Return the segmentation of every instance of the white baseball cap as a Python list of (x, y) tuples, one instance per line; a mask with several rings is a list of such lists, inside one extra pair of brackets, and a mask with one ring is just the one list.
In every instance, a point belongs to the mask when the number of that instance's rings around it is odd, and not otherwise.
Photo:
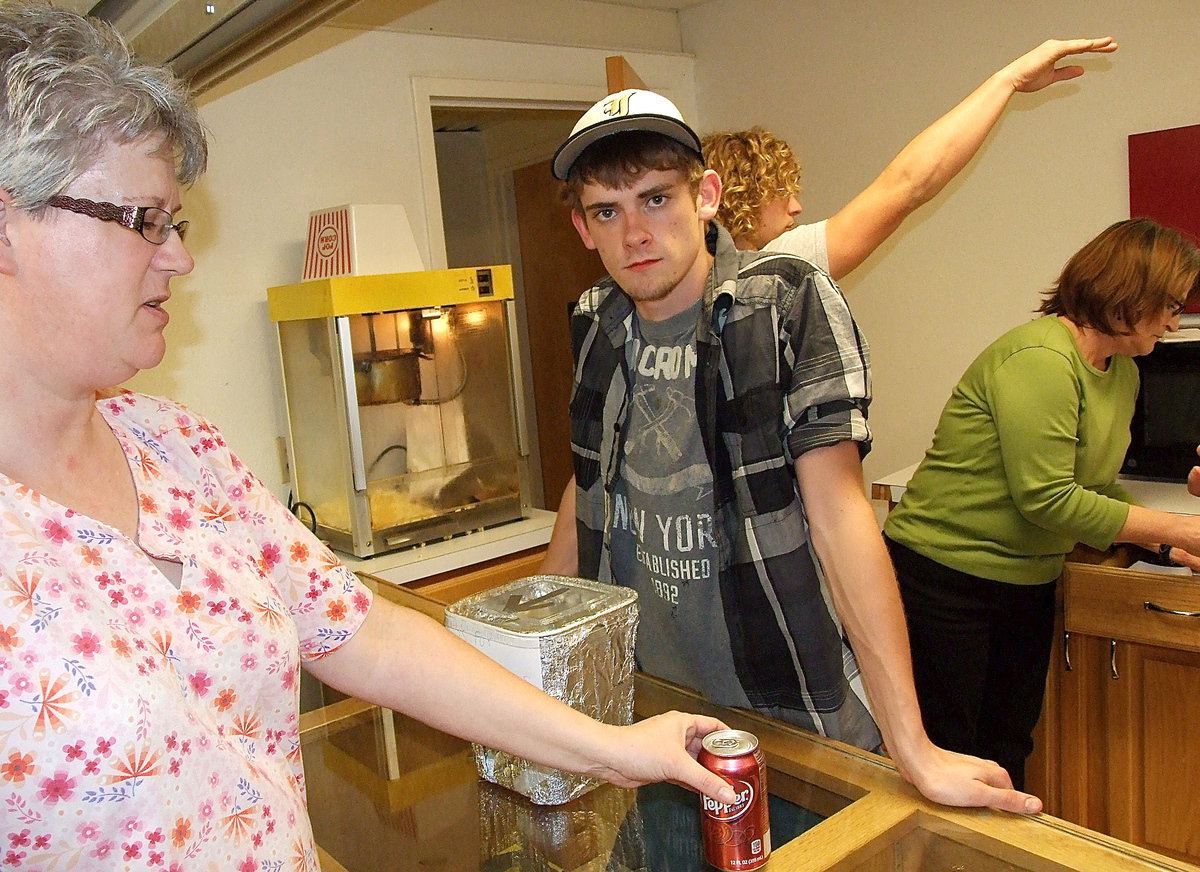
[(593, 143), (612, 134), (628, 131), (646, 131), (660, 133), (681, 143), (694, 151), (702, 158), (702, 149), (699, 137), (684, 121), (677, 107), (668, 99), (654, 92), (636, 89), (629, 89), (609, 95), (593, 105), (576, 123), (569, 138), (559, 148), (553, 157), (552, 172), (556, 178), (565, 180), (572, 165), (582, 152)]

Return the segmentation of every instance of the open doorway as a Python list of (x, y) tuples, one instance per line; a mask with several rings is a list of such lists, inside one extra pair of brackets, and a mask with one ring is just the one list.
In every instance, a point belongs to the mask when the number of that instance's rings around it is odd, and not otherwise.
[(533, 505), (554, 510), (572, 473), (569, 442), (568, 404), (572, 378), (568, 310), (579, 294), (605, 272), (596, 253), (583, 248), (549, 169), (549, 160), (579, 117), (579, 109), (468, 106), (430, 104), (447, 267), (505, 263), (513, 265), (523, 396), (530, 455), (530, 492)]

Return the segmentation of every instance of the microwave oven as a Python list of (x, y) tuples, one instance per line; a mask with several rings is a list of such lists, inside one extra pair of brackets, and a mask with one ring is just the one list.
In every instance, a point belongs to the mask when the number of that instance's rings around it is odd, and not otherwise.
[[(1131, 424), (1131, 441), (1122, 468), (1122, 474), (1131, 477), (1185, 483), (1189, 470), (1199, 462), (1196, 451), (1200, 438), (1200, 335), (1196, 338), (1174, 338), (1160, 342), (1151, 353), (1135, 358), (1140, 377), (1140, 387)], [(1197, 330), (1187, 330), (1188, 334), (1200, 334)]]

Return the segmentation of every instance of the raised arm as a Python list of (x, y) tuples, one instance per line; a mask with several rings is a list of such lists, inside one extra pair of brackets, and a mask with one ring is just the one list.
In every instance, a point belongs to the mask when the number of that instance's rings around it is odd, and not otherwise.
[(346, 693), (410, 715), (442, 731), (514, 753), (546, 765), (586, 774), (627, 787), (663, 780), (683, 784), (728, 804), (735, 799), (729, 784), (694, 761), (704, 735), (725, 725), (715, 719), (672, 712), (623, 727), (602, 724), (554, 699), (502, 667), (424, 615), (377, 597), (363, 626), (341, 648), (305, 667), (320, 680)]
[(1110, 53), (1119, 48), (1111, 37), (1096, 39), (1048, 40), (991, 76), (970, 95), (914, 138), (867, 188), (827, 221), (827, 243), (831, 275), (837, 280), (858, 266), (916, 209), (934, 197), (976, 154), (1015, 92), (1035, 92), (1051, 84), (1082, 76), (1084, 68), (1072, 65), (1055, 67), (1065, 57), (1087, 53)]
[(1038, 812), (1042, 806), (1038, 798), (1013, 790), (1008, 774), (994, 762), (947, 751), (934, 745), (925, 733), (914, 687), (906, 628), (897, 583), (876, 520), (863, 489), (857, 444), (846, 441), (809, 451), (796, 460), (795, 469), (811, 528), (812, 540), (828, 580), (836, 611), (847, 631), (860, 666), (873, 711), (893, 759), (902, 775), (931, 800), (951, 805), (988, 806), (1015, 812)]

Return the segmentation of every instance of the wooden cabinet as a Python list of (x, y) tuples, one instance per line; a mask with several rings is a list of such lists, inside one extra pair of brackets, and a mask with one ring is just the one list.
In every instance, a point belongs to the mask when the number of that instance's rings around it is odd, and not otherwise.
[(1035, 751), (1027, 768), (1027, 789), (1044, 799), (1047, 812), (1098, 831), (1108, 832), (1106, 784), (1108, 728), (1104, 702), (1105, 682), (1111, 680), (1107, 670), (1108, 640), (1063, 632), (1061, 617), (1052, 656), (1042, 719), (1034, 735)]
[(1200, 583), (1192, 578), (1131, 571), (1122, 567), (1068, 563), (1063, 575), (1061, 625), (1047, 686), (1047, 702), (1036, 739), (1039, 749), (1030, 772), (1031, 787), (1044, 793), (1050, 813), (1181, 860), (1200, 863), (1200, 815), (1196, 814), (1195, 797), (1200, 795)]
[(1200, 745), (1200, 653), (1141, 644), (1118, 642), (1114, 664), (1116, 671), (1107, 695), (1109, 776), (1107, 781), (1109, 831), (1112, 835), (1180, 859), (1200, 864), (1200, 818), (1195, 801), (1200, 794), (1200, 761), (1196, 758)]

